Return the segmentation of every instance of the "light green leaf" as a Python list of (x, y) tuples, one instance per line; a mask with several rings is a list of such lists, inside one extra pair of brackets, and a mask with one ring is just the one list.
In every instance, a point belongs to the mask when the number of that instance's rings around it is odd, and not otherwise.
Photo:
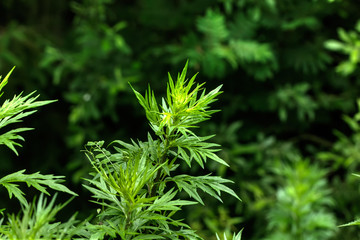
[(24, 174), (25, 170), (20, 170), (20, 171), (10, 174), (0, 179), (0, 184), (7, 188), (11, 199), (12, 193), (23, 205), (26, 201), (23, 196), (23, 192), (17, 187), (19, 186), (13, 183), (21, 182), (25, 182), (30, 188), (32, 186), (41, 192), (47, 194), (49, 194), (46, 189), (48, 187), (55, 190), (65, 192), (75, 196), (77, 196), (77, 194), (69, 189), (65, 186), (60, 183), (65, 180), (62, 180), (63, 176), (44, 175), (39, 173), (28, 174)]

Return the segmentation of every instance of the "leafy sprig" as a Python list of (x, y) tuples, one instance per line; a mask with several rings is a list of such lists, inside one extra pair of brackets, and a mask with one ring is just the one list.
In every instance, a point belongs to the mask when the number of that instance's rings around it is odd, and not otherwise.
[[(123, 239), (203, 239), (181, 220), (174, 219), (174, 215), (184, 206), (198, 203), (205, 204), (197, 191), (201, 190), (222, 202), (221, 191), (240, 199), (234, 191), (224, 184), (233, 182), (218, 176), (207, 175), (203, 176), (176, 175), (175, 171), (182, 162), (190, 166), (194, 159), (202, 168), (206, 167), (207, 159), (211, 159), (223, 165), (229, 165), (215, 153), (220, 150), (218, 145), (207, 141), (214, 136), (197, 136), (193, 129), (199, 127), (198, 124), (210, 118), (218, 110), (211, 110), (210, 105), (220, 93), (220, 86), (207, 93), (202, 84), (195, 84), (195, 75), (190, 80), (186, 79), (188, 62), (175, 82), (169, 74), (166, 97), (161, 99), (161, 104), (158, 103), (154, 93), (149, 86), (144, 96), (134, 89), (133, 90), (140, 104), (144, 108), (147, 119), (157, 138), (152, 137), (150, 133), (146, 142), (132, 140), (128, 143), (118, 140), (113, 141), (109, 146), (113, 147), (114, 151), (104, 147), (104, 141), (89, 142), (85, 149), (85, 153), (93, 167), (92, 179), (86, 179), (89, 184), (84, 186), (93, 194), (94, 202), (100, 206), (99, 221), (111, 237), (119, 236)], [(191, 201), (177, 197), (182, 190), (197, 201)], [(240, 239), (241, 232), (233, 238)]]
[[(17, 97), (16, 95), (10, 100), (5, 100), (0, 109), (0, 129), (8, 125), (16, 123), (21, 122), (23, 118), (28, 116), (36, 112), (36, 110), (30, 110), (54, 102), (54, 100), (40, 101), (36, 101), (39, 96), (40, 95), (34, 96), (35, 91), (23, 97), (21, 92)], [(3, 144), (10, 148), (17, 156), (18, 153), (14, 146), (22, 146), (17, 140), (25, 141), (23, 137), (18, 134), (22, 132), (30, 130), (33, 128), (26, 128), (22, 127), (7, 131), (0, 135), (0, 145)], [(10, 76), (14, 68), (4, 77), (0, 84), (0, 92), (7, 83)], [(0, 93), (1, 97), (3, 93)]]
[(28, 204), (23, 191), (19, 188), (17, 183), (22, 182), (26, 183), (28, 187), (32, 186), (41, 192), (50, 195), (47, 190), (47, 187), (55, 190), (65, 192), (75, 196), (77, 196), (77, 194), (69, 189), (65, 186), (60, 183), (64, 181), (62, 176), (55, 176), (51, 174), (45, 175), (39, 173), (39, 172), (31, 174), (24, 174), (25, 170), (21, 170), (14, 173), (7, 175), (0, 179), (0, 185), (4, 186), (8, 191), (10, 199), (14, 196), (24, 205), (27, 206)]
[[(24, 169), (0, 178), (0, 185), (7, 189), (10, 199), (14, 196), (21, 204), (22, 210), (20, 214), (16, 215), (7, 214), (7, 218), (4, 217), (0, 219), (0, 239), (71, 239), (72, 236), (79, 233), (76, 233), (82, 229), (74, 226), (76, 222), (74, 214), (66, 223), (55, 222), (55, 216), (71, 199), (67, 202), (61, 205), (55, 206), (55, 198), (54, 196), (48, 205), (43, 193), (49, 195), (48, 188), (68, 193), (75, 196), (78, 195), (62, 184), (63, 180), (63, 176), (45, 175), (38, 173), (26, 174)], [(34, 92), (23, 97), (21, 93), (10, 100), (5, 100), (0, 109), (0, 129), (15, 123), (21, 122), (23, 118), (36, 112), (35, 108), (51, 103), (52, 101), (37, 101), (38, 96), (33, 97)], [(0, 145), (3, 144), (10, 148), (18, 156), (15, 146), (21, 146), (18, 140), (24, 141), (24, 138), (18, 134), (32, 128), (16, 128), (6, 131), (0, 135)], [(40, 191), (42, 194), (37, 202), (34, 200), (32, 204), (29, 204), (25, 197), (25, 193), (20, 189), (18, 183), (26, 183), (29, 187), (33, 187)], [(14, 67), (0, 83), (0, 92), (7, 83)], [(0, 213), (4, 216), (4, 209), (0, 209)], [(6, 218), (7, 220), (6, 224), (3, 223)]]
[(134, 89), (133, 90), (140, 104), (144, 109), (151, 126), (157, 135), (163, 135), (172, 136), (180, 133), (186, 136), (188, 134), (195, 135), (189, 128), (198, 127), (195, 125), (210, 118), (210, 115), (218, 111), (216, 110), (209, 110), (209, 106), (212, 102), (216, 101), (216, 97), (221, 93), (220, 91), (221, 85), (215, 89), (206, 94), (206, 90), (202, 88), (204, 84), (196, 84), (196, 86), (194, 81), (196, 76), (195, 74), (190, 80), (186, 79), (186, 74), (188, 66), (187, 62), (181, 74), (177, 76), (177, 81), (173, 80), (170, 74), (167, 89), (167, 94), (166, 99), (162, 98), (161, 105), (158, 106), (154, 94), (150, 88), (150, 86), (144, 97)]
[(205, 204), (197, 191), (199, 189), (222, 202), (221, 196), (221, 192), (225, 192), (233, 196), (239, 200), (240, 199), (233, 190), (223, 184), (226, 183), (232, 183), (232, 180), (224, 179), (218, 176), (212, 176), (208, 175), (204, 176), (195, 176), (197, 177), (186, 175), (176, 175), (178, 176), (166, 178), (166, 181), (171, 181), (175, 182), (180, 191), (183, 190), (191, 197), (203, 205)]
[(37, 203), (34, 199), (33, 203), (25, 206), (20, 214), (16, 215), (12, 214), (8, 216), (8, 225), (2, 225), (3, 218), (0, 222), (0, 238), (5, 240), (10, 239), (72, 239), (72, 236), (77, 235), (81, 235), (81, 228), (74, 226), (79, 221), (75, 220), (76, 213), (67, 221), (63, 223), (54, 221), (57, 213), (69, 203), (71, 199), (64, 203), (59, 205), (55, 205), (56, 194), (48, 204), (47, 201), (43, 194), (41, 194)]

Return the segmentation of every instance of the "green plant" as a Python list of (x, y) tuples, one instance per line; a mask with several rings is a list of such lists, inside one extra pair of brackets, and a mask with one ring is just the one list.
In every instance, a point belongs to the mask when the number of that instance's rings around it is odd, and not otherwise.
[(3, 218), (0, 222), (0, 239), (26, 239), (30, 240), (41, 239), (72, 239), (72, 236), (81, 234), (81, 228), (74, 225), (79, 221), (75, 220), (76, 213), (67, 221), (63, 223), (59, 222), (54, 222), (56, 214), (72, 200), (70, 199), (66, 203), (55, 206), (56, 194), (48, 204), (43, 194), (41, 194), (37, 203), (34, 198), (33, 203), (22, 207), (22, 211), (18, 215), (12, 214), (7, 217), (8, 224), (4, 225), (1, 225)]
[(268, 226), (269, 234), (267, 240), (276, 239), (295, 239), (300, 240), (305, 239), (309, 240), (324, 239), (330, 239), (335, 236), (336, 227), (335, 216), (330, 211), (330, 207), (334, 204), (333, 199), (330, 195), (330, 191), (325, 178), (327, 172), (314, 164), (310, 169), (310, 164), (309, 160), (303, 160), (298, 158), (292, 163), (276, 169), (277, 173), (284, 178), (284, 182), (283, 186), (279, 188), (276, 194), (276, 202), (274, 207), (269, 211), (268, 216), (269, 222)]
[[(228, 167), (228, 164), (214, 153), (220, 150), (217, 144), (207, 142), (212, 136), (198, 136), (193, 130), (199, 123), (208, 119), (217, 110), (210, 110), (209, 106), (220, 93), (220, 86), (206, 94), (203, 84), (195, 84), (195, 75), (190, 80), (186, 80), (187, 63), (175, 82), (169, 74), (166, 98), (162, 98), (159, 106), (150, 86), (144, 97), (137, 90), (133, 90), (140, 104), (144, 109), (151, 128), (155, 134), (156, 139), (149, 133), (146, 141), (132, 141), (128, 143), (118, 140), (112, 142), (114, 153), (103, 147), (104, 142), (89, 142), (86, 146), (85, 152), (95, 171), (92, 179), (87, 179), (90, 185), (84, 185), (93, 195), (93, 201), (100, 206), (98, 218), (102, 231), (96, 230), (100, 237), (109, 235), (113, 238), (119, 237), (123, 239), (202, 239), (197, 233), (181, 220), (177, 218), (183, 206), (199, 203), (204, 204), (203, 198), (199, 190), (221, 201), (221, 192), (225, 192), (240, 200), (233, 190), (223, 184), (232, 182), (229, 180), (209, 174), (201, 176), (193, 176), (178, 173), (181, 162), (190, 168), (194, 162), (205, 168), (208, 158)], [(196, 201), (184, 200), (184, 192)], [(240, 233), (233, 238), (240, 239)]]
[[(12, 100), (5, 100), (0, 109), (0, 129), (10, 124), (17, 123), (22, 121), (21, 119), (36, 112), (36, 110), (30, 110), (50, 103), (54, 101), (35, 101), (39, 96), (33, 97), (32, 96), (35, 92), (23, 97), (20, 93), (17, 97), (16, 94)], [(15, 140), (24, 140), (18, 133), (26, 131), (31, 130), (31, 128), (17, 128), (6, 132), (0, 135), (0, 144), (4, 144), (8, 147), (18, 155), (15, 146), (20, 146), (22, 145)], [(10, 76), (14, 68), (13, 68), (0, 83), (0, 92), (7, 83)], [(1, 97), (3, 93), (2, 92), (0, 95)], [(1, 81), (1, 75), (0, 78)]]
[[(0, 185), (4, 186), (8, 190), (10, 199), (14, 195), (23, 205), (27, 205), (27, 200), (23, 197), (24, 193), (18, 188), (17, 182), (25, 182), (28, 186), (32, 186), (43, 193), (50, 194), (46, 191), (46, 187), (76, 195), (76, 194), (60, 183), (63, 181), (61, 176), (43, 175), (39, 173), (29, 174), (24, 174), (25, 170), (22, 170), (8, 175), (0, 179)], [(0, 129), (1, 129), (11, 124), (21, 122), (23, 118), (36, 112), (35, 108), (51, 103), (52, 101), (36, 101), (39, 95), (34, 97), (33, 98), (34, 92), (25, 96), (19, 95), (10, 100), (5, 100), (0, 109)], [(15, 146), (21, 146), (18, 140), (24, 141), (24, 138), (19, 133), (30, 130), (31, 128), (23, 128), (17, 128), (10, 130), (5, 130), (5, 132), (0, 135), (0, 145), (5, 145), (18, 155), (18, 153)], [(14, 68), (13, 68), (0, 83), (0, 92), (7, 83), (10, 76)]]
[[(239, 225), (246, 225), (246, 238), (256, 240), (265, 237), (268, 210), (274, 203), (275, 192), (279, 187), (278, 177), (270, 169), (278, 166), (290, 148), (300, 155), (312, 158), (320, 151), (327, 151), (329, 161), (319, 161), (319, 168), (328, 167), (331, 172), (327, 175), (336, 205), (332, 210), (338, 218), (338, 223), (345, 223), (360, 217), (360, 207), (355, 197), (358, 193), (358, 179), (350, 173), (358, 173), (359, 141), (338, 117), (340, 112), (347, 115), (355, 111), (355, 102), (360, 92), (360, 83), (356, 43), (359, 33), (355, 28), (358, 17), (358, 2), (338, 0), (283, 1), (269, 0), (183, 0), (179, 1), (153, 0), (116, 1), (112, 0), (32, 1), (20, 0), (26, 15), (20, 10), (18, 1), (2, 0), (0, 6), (2, 10), (0, 32), (0, 72), (6, 73), (11, 66), (18, 65), (16, 75), (6, 87), (5, 97), (21, 88), (26, 93), (36, 89), (43, 99), (61, 99), (61, 103), (56, 104), (27, 119), (27, 125), (37, 129), (21, 150), (15, 146), (24, 160), (14, 161), (15, 155), (6, 149), (0, 152), (0, 178), (9, 173), (19, 171), (11, 169), (26, 163), (26, 173), (40, 172), (66, 176), (74, 184), (78, 184), (91, 166), (79, 150), (90, 139), (103, 139), (107, 144), (110, 139), (141, 138), (147, 125), (143, 118), (127, 82), (131, 82), (135, 89), (144, 89), (148, 82), (159, 97), (167, 90), (162, 85), (165, 71), (174, 72), (187, 58), (191, 59), (189, 71), (200, 71), (208, 89), (212, 89), (222, 83), (221, 114), (217, 114), (214, 120), (203, 123), (198, 134), (202, 136), (218, 133), (211, 141), (222, 145), (222, 151), (216, 153), (232, 167), (220, 166), (214, 161), (207, 161), (205, 172), (199, 165), (193, 164), (188, 173), (194, 175), (210, 171), (235, 182), (236, 192), (246, 204), (230, 198), (220, 204), (214, 199), (207, 199), (205, 207), (186, 206), (180, 213), (197, 234), (209, 240), (217, 239), (212, 232), (227, 233), (236, 230)], [(74, 209), (81, 205), (81, 216), (87, 215), (92, 205), (81, 204), (87, 201), (87, 194), (82, 194), (71, 203)], [(337, 238), (359, 239), (357, 227), (339, 228)], [(338, 74), (335, 67), (352, 59), (354, 72), (348, 75)], [(335, 38), (345, 49), (329, 52), (324, 46), (324, 41)], [(221, 140), (221, 128), (231, 130), (232, 123), (240, 120), (243, 127), (229, 136), (231, 132), (224, 132)], [(344, 41), (338, 32), (341, 27), (351, 41)], [(341, 140), (332, 135), (331, 128), (342, 132)], [(5, 207), (6, 196), (0, 198), (0, 208)], [(48, 140), (45, 147), (38, 150), (44, 139)], [(181, 165), (177, 171), (182, 173), (187, 168)], [(17, 183), (25, 193), (25, 183)], [(7, 192), (0, 184), (1, 193)], [(344, 231), (353, 231), (345, 236)]]
[[(74, 217), (67, 222), (62, 224), (58, 223), (50, 223), (54, 218), (55, 214), (66, 205), (54, 206), (55, 196), (47, 206), (43, 193), (50, 195), (46, 187), (59, 191), (65, 192), (74, 195), (78, 195), (61, 184), (63, 176), (45, 175), (38, 173), (28, 174), (24, 174), (25, 170), (21, 170), (0, 178), (0, 185), (6, 188), (9, 194), (10, 200), (13, 196), (19, 200), (23, 211), (18, 216), (8, 214), (7, 219), (7, 223), (3, 224), (5, 218), (0, 219), (0, 239), (50, 239), (54, 238), (59, 239), (70, 239), (71, 233), (76, 228), (72, 225), (75, 223)], [(0, 127), (1, 129), (8, 125), (21, 122), (23, 118), (32, 114), (36, 111), (32, 109), (54, 102), (52, 101), (36, 101), (38, 96), (33, 97), (34, 92), (25, 96), (19, 95), (10, 100), (5, 100), (0, 109)], [(0, 145), (5, 145), (18, 155), (15, 146), (22, 146), (18, 141), (25, 139), (18, 134), (32, 129), (30, 128), (15, 128), (11, 130), (6, 130), (0, 136)], [(26, 199), (24, 192), (18, 187), (18, 182), (22, 182), (37, 189), (42, 193), (36, 205), (35, 201), (30, 205)], [(0, 92), (8, 82), (12, 69), (0, 83)], [(5, 209), (0, 210), (2, 214)]]

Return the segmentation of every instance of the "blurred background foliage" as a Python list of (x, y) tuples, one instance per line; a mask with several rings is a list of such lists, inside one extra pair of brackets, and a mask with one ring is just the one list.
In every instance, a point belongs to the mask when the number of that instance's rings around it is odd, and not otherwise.
[[(86, 216), (88, 195), (81, 190), (80, 184), (89, 167), (81, 150), (87, 141), (137, 138), (144, 139), (148, 130), (143, 113), (128, 85), (129, 81), (137, 89), (145, 89), (149, 83), (159, 97), (163, 94), (168, 71), (173, 74), (180, 71), (186, 60), (190, 60), (190, 75), (200, 71), (199, 80), (207, 83), (208, 90), (224, 83), (223, 93), (215, 107), (222, 110), (209, 122), (203, 123), (203, 134), (218, 133), (214, 140), (223, 146), (223, 151), (219, 153), (232, 167), (224, 168), (212, 163), (210, 170), (235, 181), (233, 187), (242, 199), (241, 203), (229, 197), (221, 206), (213, 200), (208, 200), (205, 207), (184, 209), (187, 220), (206, 239), (213, 239), (213, 232), (226, 232), (228, 236), (244, 227), (243, 239), (358, 239), (360, 231), (354, 227), (340, 228), (335, 227), (360, 217), (359, 196), (359, 179), (350, 174), (360, 171), (360, 117), (356, 103), (360, 93), (360, 23), (359, 19), (360, 5), (357, 1), (343, 0), (170, 0), (70, 0), (66, 1), (28, 0), (0, 0), (0, 72), (4, 75), (15, 65), (15, 70), (5, 92), (6, 97), (22, 91), (28, 93), (36, 89), (43, 99), (58, 99), (56, 103), (50, 104), (26, 122), (37, 130), (25, 134), (27, 141), (19, 152), (21, 157), (15, 157), (9, 150), (1, 149), (0, 175), (26, 168), (31, 172), (53, 173), (68, 176), (68, 185), (82, 195), (71, 204)], [(204, 171), (193, 166), (191, 172)]]

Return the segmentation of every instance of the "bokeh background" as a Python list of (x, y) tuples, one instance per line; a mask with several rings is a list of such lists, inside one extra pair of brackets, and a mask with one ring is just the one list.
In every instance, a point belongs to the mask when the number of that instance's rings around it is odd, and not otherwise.
[[(8, 149), (2, 148), (0, 152), (0, 176), (22, 169), (32, 172), (50, 173), (66, 176), (68, 186), (80, 194), (64, 211), (80, 211), (79, 216), (86, 216), (96, 211), (89, 201), (89, 193), (81, 187), (82, 178), (86, 177), (90, 166), (82, 151), (87, 141), (104, 140), (108, 143), (113, 140), (145, 139), (149, 128), (142, 110), (128, 84), (142, 92), (150, 85), (158, 96), (164, 96), (168, 71), (175, 77), (189, 59), (189, 76), (198, 72), (197, 82), (206, 82), (207, 90), (223, 84), (223, 93), (213, 107), (222, 110), (198, 130), (199, 135), (217, 133), (213, 141), (223, 145), (220, 155), (231, 167), (223, 168), (214, 163), (208, 165), (210, 171), (235, 181), (231, 186), (244, 201), (239, 202), (229, 196), (224, 196), (224, 204), (208, 199), (205, 206), (184, 208), (184, 219), (206, 239), (214, 239), (214, 232), (229, 234), (244, 227), (244, 239), (296, 239), (300, 240), (339, 239), (359, 239), (360, 229), (353, 227), (336, 227), (360, 217), (360, 179), (351, 174), (360, 171), (360, 130), (357, 100), (360, 96), (360, 3), (355, 0), (106, 0), (0, 0), (0, 72), (4, 77), (12, 67), (17, 66), (4, 93), (3, 100), (21, 92), (29, 93), (35, 90), (41, 95), (40, 99), (57, 99), (56, 103), (45, 106), (19, 126), (35, 127), (34, 131), (23, 134), (26, 140), (17, 157)], [(17, 211), (18, 205), (8, 201), (4, 191), (0, 195), (0, 205)], [(200, 170), (195, 166), (191, 170), (194, 175)]]

